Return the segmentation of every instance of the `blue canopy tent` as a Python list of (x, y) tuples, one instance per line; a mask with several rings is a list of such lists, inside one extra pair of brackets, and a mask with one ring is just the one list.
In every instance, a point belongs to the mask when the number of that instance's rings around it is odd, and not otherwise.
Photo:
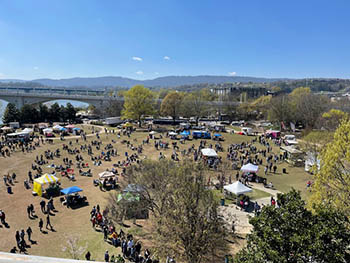
[(67, 129), (63, 127), (62, 127), (58, 130), (63, 131), (67, 131)]
[(184, 131), (179, 134), (184, 137), (188, 137), (190, 134), (190, 132), (188, 131)]
[(67, 195), (83, 191), (82, 189), (76, 186), (71, 186), (73, 187), (66, 188), (61, 190), (61, 194), (62, 193), (65, 195)]
[(82, 129), (76, 127), (72, 129), (78, 131)]
[(217, 133), (213, 135), (216, 137), (221, 137), (222, 135)]

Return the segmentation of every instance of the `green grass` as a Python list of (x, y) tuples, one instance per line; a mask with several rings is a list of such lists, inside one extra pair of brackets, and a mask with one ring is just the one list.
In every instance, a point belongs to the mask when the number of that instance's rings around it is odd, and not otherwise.
[(249, 193), (245, 194), (252, 200), (255, 200), (263, 198), (269, 197), (272, 195), (264, 191), (256, 189), (253, 189), (253, 191)]

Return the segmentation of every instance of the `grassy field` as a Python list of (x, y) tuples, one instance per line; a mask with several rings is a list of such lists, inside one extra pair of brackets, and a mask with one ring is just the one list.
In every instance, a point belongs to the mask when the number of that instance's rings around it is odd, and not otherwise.
[[(33, 196), (30, 190), (24, 190), (23, 182), (27, 175), (36, 156), (42, 154), (47, 150), (61, 149), (62, 157), (49, 162), (59, 165), (64, 157), (68, 157), (74, 161), (74, 156), (62, 150), (62, 145), (67, 143), (71, 140), (73, 144), (72, 148), (85, 144), (80, 139), (77, 145), (74, 138), (63, 141), (55, 140), (53, 145), (45, 144), (31, 153), (16, 152), (9, 158), (0, 157), (0, 169), (3, 174), (16, 172), (18, 181), (13, 188), (14, 194), (8, 195), (2, 181), (0, 185), (0, 209), (5, 211), (10, 228), (0, 228), (0, 251), (9, 251), (15, 244), (15, 230), (26, 229), (29, 225), (34, 231), (32, 239), (38, 242), (27, 250), (29, 254), (60, 257), (70, 257), (68, 253), (61, 251), (69, 234), (79, 236), (79, 245), (84, 246), (91, 252), (93, 260), (103, 260), (104, 251), (108, 249), (111, 255), (120, 253), (120, 248), (116, 249), (103, 241), (103, 234), (92, 229), (89, 219), (89, 214), (92, 206), (98, 204), (104, 209), (109, 192), (101, 192), (98, 187), (94, 187), (92, 182), (94, 178), (98, 178), (98, 173), (112, 168), (112, 164), (119, 160), (123, 160), (125, 151), (131, 152), (120, 140), (129, 140), (134, 146), (141, 144), (143, 139), (149, 134), (145, 132), (137, 132), (132, 134), (130, 139), (123, 135), (119, 140), (115, 134), (101, 134), (101, 139), (104, 147), (107, 143), (111, 143), (112, 139), (117, 142), (113, 144), (118, 150), (119, 156), (113, 158), (111, 162), (103, 162), (101, 167), (93, 166), (86, 152), (81, 154), (89, 164), (93, 173), (93, 178), (84, 177), (76, 175), (76, 182), (72, 182), (65, 178), (61, 178), (62, 188), (77, 185), (83, 189), (83, 194), (88, 197), (89, 206), (84, 207), (74, 210), (62, 206), (56, 198), (54, 203), (58, 211), (51, 219), (55, 232), (48, 231), (44, 234), (40, 233), (38, 227), (38, 219), (34, 220), (29, 219), (26, 214), (26, 209), (29, 204), (34, 204), (37, 215), (45, 220), (45, 215), (41, 214), (39, 203), (42, 198)], [(285, 163), (280, 163), (276, 174), (268, 174), (266, 178), (274, 184), (277, 189), (284, 192), (289, 191), (292, 187), (301, 191), (303, 196), (307, 199), (306, 182), (312, 178), (300, 168), (291, 167)], [(131, 221), (125, 223), (130, 226), (123, 228), (124, 232), (134, 234), (147, 247), (153, 246), (149, 234), (152, 230), (149, 221), (138, 220), (138, 225), (133, 225)], [(253, 137), (225, 133), (222, 137), (226, 140), (221, 143), (226, 151), (228, 145), (233, 143), (250, 142)], [(145, 146), (141, 159), (158, 159), (159, 151), (155, 150), (152, 139), (150, 144)], [(250, 195), (252, 199), (257, 199), (270, 196), (262, 191), (254, 190)], [(198, 147), (199, 140), (193, 140), (182, 144), (178, 143), (180, 150), (189, 148), (193, 144)], [(161, 150), (169, 159), (173, 149)], [(42, 165), (44, 172), (52, 172), (51, 168)], [(91, 127), (84, 126), (86, 132), (91, 135)], [(96, 140), (96, 135), (88, 137), (88, 141)], [(282, 168), (286, 168), (289, 174), (281, 174)], [(126, 184), (124, 178), (119, 178), (122, 185)], [(225, 160), (226, 152), (219, 153)], [(259, 175), (263, 176), (263, 168), (259, 170)], [(273, 147), (275, 152), (279, 151), (278, 147)], [(216, 193), (217, 198), (220, 199), (220, 193)], [(232, 179), (236, 172), (232, 170)], [(215, 172), (211, 172), (212, 176), (216, 176)], [(162, 140), (170, 142), (169, 138)], [(214, 140), (209, 142), (215, 144)]]

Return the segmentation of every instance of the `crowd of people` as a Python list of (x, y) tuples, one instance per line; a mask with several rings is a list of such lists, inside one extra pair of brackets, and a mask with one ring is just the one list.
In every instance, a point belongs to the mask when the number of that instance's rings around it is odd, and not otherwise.
[[(110, 255), (107, 249), (105, 256), (105, 262), (113, 262), (122, 263), (126, 260), (137, 263), (159, 263), (159, 260), (152, 257), (151, 252), (146, 248), (143, 253), (141, 252), (142, 246), (141, 242), (134, 239), (133, 235), (127, 234), (121, 229), (117, 231), (112, 221), (107, 218), (109, 213), (108, 209), (101, 211), (99, 205), (93, 207), (90, 213), (90, 220), (92, 224), (93, 229), (100, 229), (104, 236), (104, 240), (110, 244), (115, 247), (120, 247), (122, 254), (118, 254), (116, 257), (114, 254)], [(88, 252), (89, 257), (92, 255)]]
[[(229, 145), (227, 149), (223, 148), (221, 142), (201, 139), (197, 148), (194, 143), (181, 148), (173, 141), (169, 141), (170, 137), (165, 135), (158, 138), (147, 135), (140, 144), (136, 139), (130, 140), (133, 130), (125, 130), (121, 132), (109, 131), (112, 135), (109, 142), (105, 143), (101, 140), (100, 133), (96, 132), (94, 127), (92, 131), (94, 137), (91, 141), (87, 139), (86, 133), (82, 132), (80, 137), (62, 144), (51, 150), (47, 150), (42, 153), (36, 154), (27, 178), (24, 182), (25, 188), (31, 189), (35, 179), (43, 175), (43, 171), (48, 168), (52, 168), (52, 173), (62, 177), (66, 177), (71, 180), (78, 179), (74, 174), (75, 167), (81, 176), (93, 176), (93, 166), (99, 166), (110, 163), (111, 170), (115, 176), (104, 180), (98, 180), (97, 184), (103, 191), (111, 185), (110, 189), (117, 189), (118, 177), (125, 176), (127, 167), (138, 164), (142, 161), (141, 157), (146, 147), (152, 147), (159, 152), (159, 159), (167, 158), (163, 152), (172, 147), (171, 159), (178, 162), (181, 157), (189, 157), (198, 162), (202, 162), (216, 172), (225, 161), (229, 162), (231, 170), (237, 171), (235, 180), (241, 180), (247, 185), (249, 180), (247, 176), (239, 173), (239, 168), (248, 163), (263, 166), (265, 174), (277, 173), (279, 164), (286, 156), (273, 153), (271, 143), (278, 145), (281, 141), (268, 139), (263, 136), (254, 137), (250, 142)], [(126, 260), (138, 263), (152, 263), (160, 262), (146, 249), (142, 250), (142, 243), (136, 240), (133, 235), (124, 233), (121, 228), (118, 232), (114, 225), (108, 218), (106, 210), (100, 212), (100, 206), (92, 207), (90, 219), (94, 229), (100, 229), (104, 236), (104, 240), (113, 246), (121, 248), (121, 253), (110, 253), (111, 250), (105, 252), (104, 258), (106, 262), (125, 262)], [(41, 136), (30, 142), (24, 143), (6, 141), (4, 137), (0, 144), (0, 157), (8, 158), (15, 152), (30, 152), (34, 151), (47, 142)], [(40, 203), (40, 209), (45, 217), (39, 218), (35, 211), (33, 203), (27, 206), (28, 219), (38, 220), (39, 229), (42, 233), (46, 222), (46, 229), (54, 230), (51, 221), (51, 217), (55, 210), (52, 197), (47, 202), (43, 199)], [(15, 233), (18, 251), (24, 254), (29, 246), (25, 239), (31, 242), (32, 229), (28, 227), (26, 231), (22, 230)], [(214, 149), (218, 152), (226, 152), (226, 157), (206, 158), (200, 151), (205, 148)], [(16, 173), (2, 177), (5, 185), (13, 185), (16, 181)], [(227, 177), (223, 174), (217, 177), (221, 186), (232, 181), (232, 172)], [(127, 150), (122, 154), (116, 140), (121, 138), (126, 135), (126, 139), (119, 140), (118, 143), (126, 146)], [(0, 210), (1, 224), (6, 225), (5, 213)], [(260, 208), (258, 203), (254, 203), (254, 212), (259, 214)], [(90, 252), (86, 252), (85, 257), (89, 261), (92, 256)], [(246, 200), (242, 199), (242, 208), (247, 206)], [(168, 258), (167, 262), (175, 262), (174, 258)], [(118, 156), (119, 161), (112, 161)], [(108, 129), (104, 131), (108, 136)], [(275, 201), (271, 199), (271, 206)], [(61, 158), (63, 154), (68, 157)]]

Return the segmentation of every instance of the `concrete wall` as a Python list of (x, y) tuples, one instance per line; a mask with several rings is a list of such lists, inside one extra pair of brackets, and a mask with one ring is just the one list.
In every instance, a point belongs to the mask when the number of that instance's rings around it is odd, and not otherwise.
[[(2, 252), (0, 252), (0, 263), (10, 263), (14, 262), (19, 263), (66, 263), (85, 263), (90, 262), (92, 261), (78, 260), (69, 259), (57, 258), (45, 257), (28, 255), (18, 254), (14, 254)], [(93, 261), (97, 263), (99, 262), (95, 261)]]

